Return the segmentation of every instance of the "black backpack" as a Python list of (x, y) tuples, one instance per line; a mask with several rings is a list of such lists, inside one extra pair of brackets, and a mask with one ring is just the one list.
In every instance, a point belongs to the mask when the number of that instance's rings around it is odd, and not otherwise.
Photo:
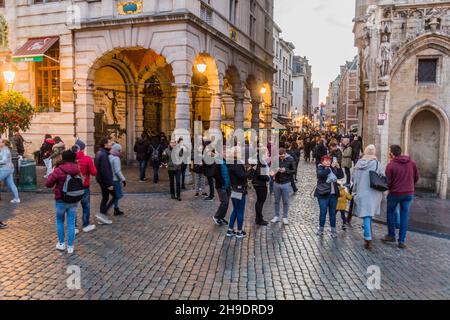
[(159, 146), (155, 149), (152, 145), (151, 147), (151, 151), (152, 149), (151, 156), (151, 161), (154, 162), (159, 162), (160, 160), (160, 146)]
[(63, 202), (71, 204), (77, 203), (81, 201), (84, 195), (85, 190), (84, 189), (84, 183), (83, 178), (79, 175), (75, 176), (71, 176), (71, 175), (66, 173), (63, 169), (61, 169), (66, 175), (66, 179), (62, 191), (62, 198)]

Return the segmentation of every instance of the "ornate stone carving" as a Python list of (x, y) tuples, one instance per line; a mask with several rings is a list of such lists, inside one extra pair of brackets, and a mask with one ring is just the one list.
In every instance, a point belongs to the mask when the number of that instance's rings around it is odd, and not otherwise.
[(387, 85), (389, 78), (389, 74), (392, 61), (392, 49), (391, 44), (387, 35), (383, 35), (382, 38), (380, 46), (379, 53), (377, 61), (377, 64), (379, 68), (379, 75), (380, 85)]
[(8, 42), (8, 27), (7, 23), (5, 19), (1, 14), (0, 16), (0, 50), (5, 49), (7, 49), (9, 45)]

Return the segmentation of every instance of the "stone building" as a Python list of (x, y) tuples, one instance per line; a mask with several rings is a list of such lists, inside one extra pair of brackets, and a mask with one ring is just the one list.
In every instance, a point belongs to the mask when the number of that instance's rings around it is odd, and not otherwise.
[(383, 162), (387, 162), (389, 144), (399, 144), (417, 162), (421, 175), (419, 187), (437, 194), (443, 199), (449, 196), (449, 148), (450, 82), (450, 1), (413, 1), (401, 0), (393, 1), (357, 0), (354, 32), (361, 62), (361, 99), (360, 106), (363, 110), (364, 139), (366, 144), (373, 143), (377, 145), (379, 154)]
[(312, 92), (312, 69), (307, 58), (299, 56), (294, 56), (293, 65), (293, 73), (292, 77), (293, 81), (293, 108), (297, 110), (301, 114), (305, 116), (311, 116)]
[(145, 132), (170, 134), (176, 129), (193, 129), (195, 120), (203, 123), (203, 129), (214, 128), (228, 132), (232, 128), (271, 126), (271, 87), (273, 76), (273, 0), (230, 1), (190, 0), (136, 0), (132, 1), (100, 0), (81, 1), (77, 0), (5, 0), (4, 8), (0, 8), (0, 70), (11, 69), (16, 72), (14, 88), (29, 97), (38, 110), (31, 129), (23, 137), (34, 144), (27, 149), (28, 154), (38, 149), (45, 134), (59, 135), (69, 144), (79, 137), (87, 142), (89, 152), (93, 153), (97, 140), (108, 134), (123, 144), (129, 160), (134, 158), (133, 146), (135, 139)]
[(358, 128), (358, 115), (357, 106), (359, 99), (358, 80), (359, 76), (358, 59), (357, 57), (352, 61), (346, 62), (346, 64), (341, 67), (341, 72), (339, 76), (337, 107), (337, 123), (340, 133), (356, 132)]
[(338, 102), (339, 94), (340, 74), (334, 81), (330, 82), (329, 86), (328, 93), (326, 100), (325, 121), (329, 123), (330, 127), (335, 130), (337, 130), (337, 106)]
[(273, 118), (286, 126), (291, 118), (292, 110), (292, 93), (293, 87), (292, 82), (294, 49), (295, 49), (293, 44), (282, 39), (281, 35), (282, 31), (278, 25), (274, 24), (274, 65), (276, 72), (273, 77)]

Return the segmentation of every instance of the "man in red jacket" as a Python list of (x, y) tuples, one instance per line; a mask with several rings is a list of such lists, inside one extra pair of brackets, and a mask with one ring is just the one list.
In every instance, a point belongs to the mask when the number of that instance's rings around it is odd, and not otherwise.
[(85, 233), (95, 230), (95, 225), (90, 225), (90, 176), (97, 176), (97, 171), (92, 158), (88, 156), (84, 153), (86, 145), (83, 141), (77, 140), (76, 144), (79, 150), (77, 153), (77, 159), (80, 170), (84, 178), (84, 185), (85, 191), (81, 204), (83, 211), (83, 230)]
[(381, 241), (388, 242), (396, 242), (396, 221), (395, 216), (396, 208), (400, 205), (400, 219), (399, 248), (404, 249), (406, 248), (405, 241), (408, 228), (409, 212), (414, 199), (415, 190), (415, 186), (419, 180), (419, 172), (415, 162), (408, 156), (402, 155), (402, 150), (400, 146), (396, 145), (392, 145), (390, 148), (390, 156), (391, 160), (386, 169), (386, 175), (388, 179), (389, 193), (387, 200), (387, 209), (388, 235)]

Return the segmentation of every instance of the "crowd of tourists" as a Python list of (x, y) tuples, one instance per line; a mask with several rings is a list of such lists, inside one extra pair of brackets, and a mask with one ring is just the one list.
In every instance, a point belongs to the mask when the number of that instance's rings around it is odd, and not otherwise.
[[(160, 180), (160, 168), (165, 167), (169, 176), (171, 198), (182, 202), (182, 191), (186, 190), (186, 174), (188, 170), (192, 172), (195, 197), (203, 196), (205, 201), (214, 202), (217, 194), (219, 202), (213, 220), (216, 226), (227, 226), (226, 237), (246, 238), (245, 217), (248, 194), (254, 192), (256, 200), (253, 210), (255, 223), (259, 226), (281, 223), (286, 227), (289, 223), (289, 212), (291, 193), (297, 193), (298, 168), (302, 158), (306, 162), (315, 162), (318, 182), (314, 192), (319, 204), (319, 227), (317, 233), (319, 237), (324, 237), (327, 217), (330, 225), (330, 237), (338, 238), (337, 213), (341, 216), (343, 232), (351, 227), (354, 215), (362, 219), (365, 249), (371, 250), (373, 245), (372, 221), (374, 216), (380, 214), (384, 192), (388, 191), (387, 204), (388, 234), (381, 240), (385, 242), (398, 242), (399, 248), (406, 248), (406, 235), (408, 227), (409, 210), (414, 198), (415, 186), (419, 179), (419, 173), (413, 160), (402, 154), (401, 148), (396, 145), (390, 146), (390, 162), (385, 170), (376, 156), (377, 152), (375, 145), (370, 145), (363, 149), (361, 138), (355, 135), (341, 135), (333, 133), (312, 132), (308, 134), (285, 134), (280, 136), (278, 153), (274, 156), (272, 145), (259, 143), (254, 151), (248, 140), (243, 145), (235, 144), (230, 150), (224, 145), (217, 146), (205, 140), (188, 155), (189, 150), (182, 138), (169, 140), (164, 133), (151, 136), (144, 134), (136, 142), (134, 149), (139, 166), (139, 182), (146, 182), (148, 167), (152, 168), (152, 183), (157, 184)], [(125, 215), (119, 207), (127, 181), (122, 171), (122, 145), (107, 138), (101, 140), (94, 160), (85, 153), (86, 144), (78, 139), (73, 147), (67, 148), (61, 138), (46, 135), (40, 151), (46, 170), (44, 184), (54, 192), (58, 241), (56, 250), (66, 251), (65, 220), (67, 220), (67, 253), (73, 254), (76, 234), (80, 231), (77, 227), (77, 207), (81, 203), (82, 213), (82, 232), (90, 232), (96, 229), (90, 218), (91, 209), (90, 196), (91, 178), (95, 178), (101, 190), (101, 200), (99, 212), (96, 216), (97, 224), (110, 226), (113, 222), (109, 213), (112, 208), (115, 217)], [(20, 204), (20, 198), (13, 178), (14, 170), (8, 141), (2, 140), (0, 144), (0, 182), (4, 181), (13, 193), (12, 204)], [(273, 194), (274, 213), (270, 223), (264, 218), (264, 210), (269, 194)], [(195, 153), (215, 158), (217, 153), (224, 155), (224, 159), (210, 163), (204, 160), (199, 162), (194, 161)], [(174, 151), (180, 158), (187, 159), (181, 163), (175, 160)], [(231, 203), (232, 209), (228, 222), (226, 218)], [(0, 228), (7, 228), (6, 224), (0, 222)], [(398, 240), (395, 230), (399, 229)]]

